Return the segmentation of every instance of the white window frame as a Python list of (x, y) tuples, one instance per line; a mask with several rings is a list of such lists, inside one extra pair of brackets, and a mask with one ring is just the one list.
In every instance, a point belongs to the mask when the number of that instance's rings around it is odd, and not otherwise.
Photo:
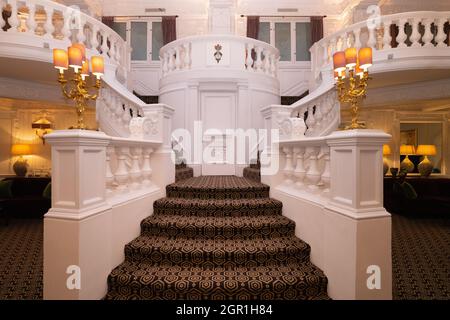
[(160, 65), (160, 60), (152, 60), (152, 55), (153, 49), (152, 47), (153, 43), (152, 39), (153, 35), (153, 22), (162, 22), (162, 17), (147, 17), (137, 18), (119, 17), (115, 17), (113, 22), (122, 23), (126, 23), (126, 40), (127, 44), (131, 49), (131, 22), (147, 22), (147, 60), (131, 60), (131, 64), (135, 66), (152, 65)]
[(286, 65), (290, 65), (294, 64), (300, 66), (309, 66), (311, 62), (309, 61), (297, 61), (296, 50), (297, 46), (296, 45), (296, 23), (301, 22), (307, 22), (311, 23), (311, 19), (307, 17), (289, 17), (285, 18), (281, 17), (261, 17), (259, 22), (266, 22), (270, 23), (270, 45), (275, 46), (275, 23), (283, 22), (284, 23), (290, 23), (291, 37), (291, 61), (279, 61), (280, 66)]

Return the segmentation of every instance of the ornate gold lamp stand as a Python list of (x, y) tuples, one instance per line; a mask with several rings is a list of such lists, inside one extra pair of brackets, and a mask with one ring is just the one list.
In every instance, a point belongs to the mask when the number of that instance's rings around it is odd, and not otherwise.
[(351, 123), (344, 128), (345, 130), (360, 129), (366, 128), (365, 123), (358, 121), (359, 103), (366, 97), (368, 84), (369, 80), (370, 80), (368, 68), (372, 65), (372, 48), (361, 48), (359, 51), (359, 55), (356, 48), (349, 48), (344, 51), (336, 52), (333, 56), (334, 69), (335, 75), (336, 87), (338, 94), (339, 101), (342, 103), (350, 104), (350, 110), (352, 118)]
[[(79, 129), (83, 130), (87, 129), (85, 122), (84, 116), (87, 105), (90, 100), (95, 101), (98, 97), (101, 87), (101, 78), (104, 73), (104, 61), (102, 57), (97, 56), (91, 57), (92, 74), (96, 76), (95, 84), (90, 87), (87, 82), (87, 78), (90, 74), (90, 66), (89, 61), (86, 57), (86, 50), (83, 44), (73, 44), (67, 51), (60, 49), (53, 49), (53, 58), (55, 68), (59, 70), (58, 81), (60, 83), (63, 95), (68, 99), (75, 101), (77, 116), (77, 125), (69, 129)], [(64, 73), (69, 67), (73, 68), (74, 74), (72, 79), (66, 80)], [(69, 80), (72, 85), (69, 89)], [(93, 93), (89, 92), (93, 89)]]

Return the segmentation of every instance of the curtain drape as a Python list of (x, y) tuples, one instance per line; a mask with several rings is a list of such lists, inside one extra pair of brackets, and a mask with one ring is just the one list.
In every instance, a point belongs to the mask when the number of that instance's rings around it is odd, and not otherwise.
[(258, 39), (259, 27), (260, 17), (258, 16), (248, 16), (247, 19), (247, 37), (255, 39)]
[(114, 21), (114, 17), (112, 16), (103, 16), (102, 19), (102, 23), (106, 25), (111, 28), (112, 28)]
[(323, 22), (323, 17), (321, 16), (312, 16), (311, 19), (311, 43), (312, 45), (323, 38), (324, 29)]
[(162, 23), (163, 41), (164, 45), (165, 45), (175, 40), (176, 40), (176, 17), (174, 16), (166, 16), (162, 17)]

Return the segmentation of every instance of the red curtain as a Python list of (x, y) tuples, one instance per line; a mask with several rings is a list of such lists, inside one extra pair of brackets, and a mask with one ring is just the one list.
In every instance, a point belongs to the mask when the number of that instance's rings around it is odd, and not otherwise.
[(311, 44), (313, 44), (323, 38), (323, 17), (321, 16), (312, 16), (311, 19)]
[(111, 28), (112, 28), (114, 21), (114, 17), (110, 16), (103, 16), (102, 19), (102, 23), (106, 25)]
[(258, 39), (259, 27), (260, 17), (258, 16), (248, 16), (247, 19), (247, 37), (255, 39)]
[(176, 17), (174, 16), (166, 16), (162, 17), (162, 25), (163, 39), (164, 45), (165, 45), (177, 39), (176, 34)]

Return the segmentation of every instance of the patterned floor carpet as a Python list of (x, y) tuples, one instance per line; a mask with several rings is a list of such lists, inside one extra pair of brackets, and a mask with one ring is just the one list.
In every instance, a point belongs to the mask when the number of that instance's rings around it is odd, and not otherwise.
[(281, 215), (282, 203), (269, 198), (269, 187), (252, 180), (230, 176), (205, 176), (196, 178), (191, 178), (166, 186), (167, 197), (154, 203), (154, 215), (141, 222), (141, 236), (125, 246), (125, 262), (112, 271), (108, 279), (109, 290), (106, 299), (133, 299), (194, 300), (206, 299), (217, 300), (274, 300), (327, 299), (327, 280), (322, 271), (309, 262), (310, 246), (295, 236), (295, 223)]
[(43, 259), (43, 225), (42, 220), (36, 219), (34, 220), (11, 220), (8, 226), (0, 225), (0, 300), (27, 300), (42, 299), (43, 295), (43, 285), (42, 281), (43, 273), (42, 269)]
[(393, 259), (393, 298), (402, 300), (427, 299), (450, 299), (450, 217), (447, 219), (436, 219), (410, 218), (399, 215), (392, 215), (393, 229), (392, 249)]

